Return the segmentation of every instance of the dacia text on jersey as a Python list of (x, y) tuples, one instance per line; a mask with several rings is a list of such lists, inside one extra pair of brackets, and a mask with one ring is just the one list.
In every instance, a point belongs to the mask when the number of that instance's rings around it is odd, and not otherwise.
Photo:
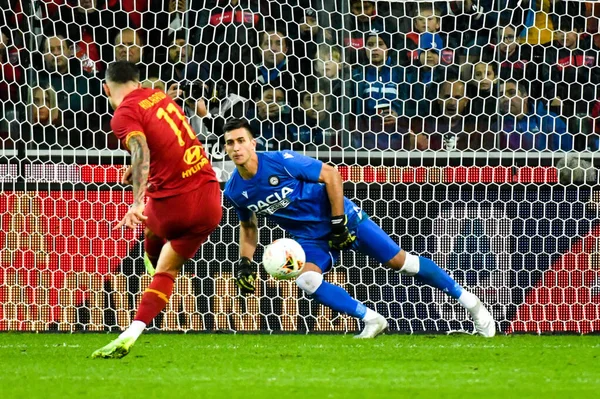
[(277, 210), (285, 208), (291, 203), (290, 199), (286, 197), (294, 191), (288, 187), (283, 187), (280, 193), (276, 192), (266, 197), (264, 201), (259, 201), (255, 204), (248, 205), (247, 208), (258, 215), (270, 215), (274, 214)]

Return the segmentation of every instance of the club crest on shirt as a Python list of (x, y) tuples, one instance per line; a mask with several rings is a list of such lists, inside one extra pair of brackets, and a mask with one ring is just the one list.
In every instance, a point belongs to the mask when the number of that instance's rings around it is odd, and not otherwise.
[(273, 175), (269, 177), (269, 183), (271, 186), (275, 186), (279, 185), (279, 181), (280, 182), (278, 177), (274, 175)]

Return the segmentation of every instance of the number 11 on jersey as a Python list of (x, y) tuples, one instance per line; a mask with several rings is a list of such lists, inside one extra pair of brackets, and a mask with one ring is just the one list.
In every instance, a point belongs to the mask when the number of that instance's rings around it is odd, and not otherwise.
[(182, 133), (181, 131), (169, 114), (174, 114), (181, 121), (183, 126), (186, 130), (189, 136), (192, 140), (197, 139), (193, 131), (187, 121), (185, 115), (181, 114), (181, 113), (173, 103), (169, 103), (166, 109), (162, 107), (158, 108), (156, 112), (156, 115), (159, 120), (164, 119), (170, 126), (177, 137), (180, 146), (184, 146), (185, 143), (182, 137)]

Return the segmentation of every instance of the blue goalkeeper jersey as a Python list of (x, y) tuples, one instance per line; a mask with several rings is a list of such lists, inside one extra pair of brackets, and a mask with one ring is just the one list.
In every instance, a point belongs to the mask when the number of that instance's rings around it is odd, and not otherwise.
[[(258, 170), (255, 176), (247, 180), (243, 179), (235, 169), (225, 187), (224, 196), (232, 203), (241, 221), (248, 221), (253, 213), (271, 220), (294, 237), (316, 240), (326, 238), (330, 232), (331, 207), (324, 183), (318, 183), (323, 163), (319, 161), (292, 151), (258, 153)], [(348, 226), (351, 230), (366, 216), (354, 203), (344, 197), (345, 212), (348, 217)]]

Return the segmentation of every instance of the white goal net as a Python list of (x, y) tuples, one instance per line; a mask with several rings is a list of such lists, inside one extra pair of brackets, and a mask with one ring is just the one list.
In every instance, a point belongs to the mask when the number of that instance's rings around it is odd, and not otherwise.
[[(487, 303), (503, 332), (591, 332), (600, 330), (600, 284), (597, 159), (599, 146), (600, 4), (593, 1), (546, 0), (382, 1), (350, 0), (169, 0), (0, 0), (0, 283), (0, 330), (121, 330), (129, 324), (150, 277), (144, 272), (142, 231), (118, 232), (110, 230), (131, 204), (131, 190), (118, 183), (129, 158), (110, 129), (111, 110), (101, 90), (107, 63), (126, 59), (140, 66), (142, 85), (161, 89), (180, 103), (208, 153), (223, 183), (233, 168), (221, 151), (222, 125), (230, 117), (246, 117), (258, 133), (259, 150), (292, 149), (336, 165), (343, 177), (345, 194), (365, 210), (403, 249), (430, 257)], [(327, 331), (348, 332), (360, 329), (358, 321), (332, 312), (304, 296), (293, 282), (273, 280), (262, 270), (255, 296), (240, 296), (232, 277), (232, 264), (238, 258), (237, 216), (226, 202), (223, 222), (193, 259), (185, 265), (167, 309), (155, 319), (153, 328), (164, 331)], [(387, 317), (392, 331), (408, 333), (473, 330), (472, 323), (456, 302), (428, 287), (390, 271), (358, 254), (349, 251), (326, 277)], [(262, 246), (285, 234), (278, 228), (262, 221), (256, 261), (262, 257)], [(197, 116), (201, 102), (207, 105), (209, 117)]]

